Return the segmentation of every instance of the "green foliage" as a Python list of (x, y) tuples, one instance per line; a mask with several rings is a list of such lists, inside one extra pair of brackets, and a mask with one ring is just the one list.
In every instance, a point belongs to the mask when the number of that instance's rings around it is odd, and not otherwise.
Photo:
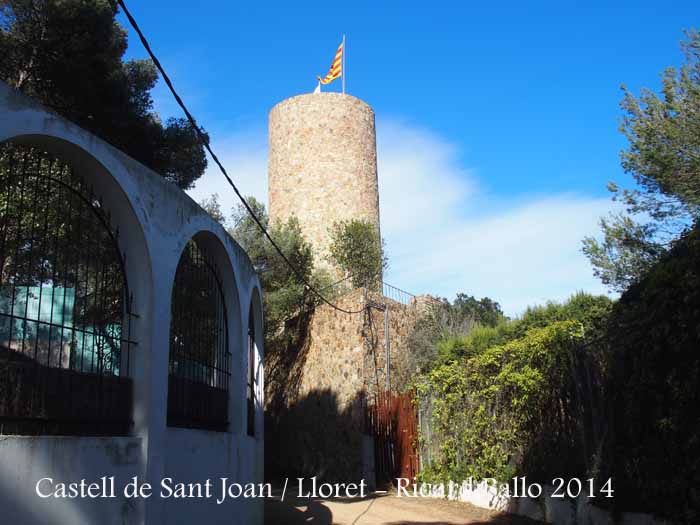
[(555, 303), (529, 308), (519, 320), (502, 320), (494, 326), (475, 326), (468, 334), (444, 338), (437, 342), (438, 363), (419, 383), (419, 393), (424, 400), (429, 400), (433, 458), (423, 477), (432, 481), (460, 480), (472, 476), (478, 479), (491, 477), (505, 481), (517, 474), (526, 474), (531, 479), (549, 480), (553, 477), (567, 475), (583, 477), (592, 471), (591, 450), (583, 445), (580, 417), (583, 404), (576, 374), (587, 373), (583, 362), (598, 360), (593, 351), (584, 348), (584, 342), (600, 337), (614, 304), (608, 298), (578, 293), (562, 304)]
[(368, 221), (354, 219), (336, 222), (331, 229), (330, 261), (350, 277), (350, 281), (355, 288), (372, 288), (380, 284), (382, 271), (388, 267), (388, 260), (384, 251), (384, 244), (375, 225)]
[(219, 195), (215, 193), (208, 198), (203, 199), (199, 204), (212, 218), (221, 224), (225, 226), (227, 221), (218, 199), (219, 199)]
[(587, 236), (583, 241), (583, 251), (593, 266), (594, 273), (605, 285), (614, 290), (623, 291), (638, 280), (653, 264), (661, 254), (665, 253), (665, 248), (663, 244), (654, 240), (654, 226), (650, 224), (639, 224), (631, 216), (619, 213), (606, 218), (601, 218), (600, 223), (604, 238), (600, 240)]
[[(306, 286), (278, 254), (270, 242), (264, 237), (259, 228), (242, 204), (232, 210), (231, 218), (227, 222), (218, 200), (218, 195), (214, 194), (201, 203), (202, 207), (225, 226), (231, 225), (227, 230), (246, 252), (258, 274), (264, 291), (263, 296), (265, 316), (265, 336), (266, 344), (282, 343), (297, 335), (292, 329), (285, 330), (285, 324), (306, 308), (315, 304), (316, 298), (309, 291)], [(324, 270), (315, 270), (311, 245), (304, 238), (298, 222), (295, 218), (291, 218), (285, 223), (270, 223), (265, 206), (253, 197), (247, 197), (248, 204), (290, 261), (312, 285), (319, 289), (329, 285), (332, 279)]]
[(499, 303), (485, 296), (479, 300), (472, 296), (462, 293), (458, 293), (452, 307), (458, 311), (459, 317), (471, 319), (481, 326), (495, 326), (502, 321), (506, 319)]
[(613, 303), (609, 298), (602, 296), (594, 296), (581, 292), (574, 295), (566, 302), (562, 304), (551, 302), (543, 306), (529, 307), (520, 319), (510, 321), (504, 320), (493, 326), (477, 326), (469, 334), (446, 339), (438, 343), (438, 355), (443, 362), (462, 359), (479, 354), (491, 347), (504, 344), (515, 339), (523, 337), (528, 331), (534, 328), (544, 328), (556, 322), (568, 320), (574, 320), (580, 323), (588, 339), (592, 339), (603, 334), (607, 318), (612, 308)]
[(565, 303), (527, 309), (522, 318), (490, 327), (476, 327), (465, 337), (452, 337), (438, 343), (442, 359), (418, 387), (423, 400), (431, 401), (432, 462), (422, 475), (427, 481), (459, 480), (472, 475), (476, 478), (493, 477), (504, 481), (514, 475), (526, 475), (532, 481), (563, 477), (613, 479), (616, 499), (607, 502), (621, 511), (654, 513), (685, 523), (696, 523), (700, 514), (700, 420), (697, 416), (700, 392), (700, 229), (684, 233), (661, 259), (615, 303), (606, 298), (579, 293)]
[(599, 335), (606, 325), (607, 319), (613, 306), (613, 302), (608, 297), (592, 295), (584, 292), (578, 292), (570, 297), (565, 303), (548, 302), (545, 306), (528, 307), (521, 320), (516, 325), (521, 333), (532, 327), (543, 327), (555, 321), (570, 320), (575, 320), (580, 322), (584, 328), (586, 337), (590, 339)]
[(425, 312), (418, 320), (408, 339), (407, 350), (399, 356), (399, 376), (406, 378), (406, 386), (410, 386), (408, 378), (413, 378), (416, 372), (424, 374), (437, 365), (466, 359), (479, 354), (490, 348), (523, 337), (531, 328), (543, 328), (557, 321), (572, 320), (580, 322), (588, 338), (592, 339), (601, 335), (613, 303), (608, 297), (591, 295), (581, 292), (574, 295), (564, 304), (549, 302), (545, 306), (529, 307), (520, 319), (509, 320), (503, 314), (498, 303), (486, 297), (479, 300), (465, 294), (458, 294), (453, 304), (445, 300), (436, 301), (427, 307)]
[[(235, 226), (230, 230), (232, 237), (237, 240), (248, 254), (259, 276), (264, 292), (264, 301), (266, 324), (266, 339), (271, 340), (279, 335), (284, 325), (284, 321), (289, 318), (303, 306), (307, 298), (305, 286), (277, 253), (272, 245), (261, 233), (258, 227), (240, 204), (234, 214), (233, 222)], [(264, 205), (249, 196), (248, 201), (283, 252), (306, 279), (311, 279), (313, 267), (313, 257), (310, 245), (303, 237), (298, 223), (294, 218), (283, 224), (275, 223), (270, 225)]]
[(611, 318), (609, 340), (613, 355), (611, 381), (615, 386), (612, 419), (616, 444), (610, 455), (613, 460), (619, 491), (616, 497), (629, 508), (641, 511), (662, 513), (683, 523), (696, 523), (700, 517), (700, 421), (697, 414), (700, 403), (700, 268), (700, 230), (695, 229), (677, 241), (666, 256), (650, 270), (643, 280), (624, 293), (615, 307)]
[(153, 103), (150, 92), (159, 78), (155, 66), (148, 60), (122, 61), (127, 45), (127, 31), (116, 22), (116, 3), (105, 0), (0, 0), (0, 78), (73, 122), (94, 133), (183, 188), (189, 188), (203, 173), (207, 164), (205, 153), (188, 121), (184, 119), (169, 119), (164, 125), (153, 111)]
[(645, 90), (637, 98), (624, 87), (624, 97), (621, 105), (624, 112), (621, 129), (629, 141), (629, 148), (622, 152), (622, 165), (625, 171), (633, 176), (638, 185), (638, 189), (626, 190), (612, 183), (608, 186), (615, 199), (623, 204), (625, 212), (601, 221), (603, 241), (589, 237), (583, 240), (583, 250), (593, 264), (595, 273), (604, 283), (621, 292), (639, 280), (649, 268), (667, 252), (671, 241), (677, 238), (690, 225), (700, 220), (700, 102), (700, 33), (691, 29), (682, 45), (686, 60), (680, 69), (668, 68), (663, 73), (661, 95)]
[(508, 480), (518, 472), (528, 447), (543, 431), (542, 412), (551, 410), (556, 402), (556, 394), (568, 380), (574, 350), (583, 338), (583, 325), (576, 321), (556, 321), (546, 327), (529, 329), (523, 336), (472, 354), (464, 362), (454, 361), (440, 365), (428, 374), (426, 382), (420, 385), (419, 392), (432, 398), (432, 432), (440, 436), (440, 445), (437, 457), (422, 474), (425, 479), (437, 481), (459, 480), (471, 477), (481, 479), (489, 477), (504, 481)]
[(426, 373), (438, 363), (450, 359), (451, 353), (450, 344), (460, 336), (465, 336), (478, 326), (493, 326), (506, 319), (498, 303), (487, 297), (478, 300), (472, 296), (460, 292), (453, 303), (445, 299), (437, 299), (425, 305), (423, 313), (418, 318), (409, 335), (405, 349), (399, 354), (396, 379), (399, 389), (409, 389), (417, 373)]

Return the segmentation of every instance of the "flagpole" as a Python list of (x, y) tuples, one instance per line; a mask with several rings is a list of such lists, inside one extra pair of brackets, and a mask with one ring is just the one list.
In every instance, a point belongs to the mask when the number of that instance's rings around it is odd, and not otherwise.
[(346, 66), (346, 38), (344, 33), (343, 37), (343, 41), (342, 60), (342, 93), (345, 94), (345, 88)]

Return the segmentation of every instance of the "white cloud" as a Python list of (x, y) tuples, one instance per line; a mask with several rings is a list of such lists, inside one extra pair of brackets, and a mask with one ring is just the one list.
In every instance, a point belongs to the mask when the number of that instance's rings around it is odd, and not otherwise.
[[(233, 181), (244, 196), (252, 195), (263, 202), (267, 202), (267, 138), (264, 133), (253, 131), (242, 133), (237, 133), (218, 140), (214, 136), (212, 142), (212, 148), (219, 158)], [(188, 193), (195, 201), (199, 202), (215, 193), (219, 194), (219, 202), (227, 218), (231, 209), (240, 202), (230, 186), (213, 161), (209, 158), (209, 164), (205, 173)]]
[(597, 219), (611, 209), (610, 200), (574, 194), (563, 194), (505, 202), (491, 198), (480, 189), (474, 172), (463, 167), (455, 149), (450, 143), (428, 131), (394, 121), (379, 121), (378, 126), (378, 146), (382, 233), (386, 240), (391, 264), (385, 280), (415, 293), (427, 293), (453, 298), (457, 292), (465, 292), (478, 297), (488, 296), (500, 302), (509, 315), (518, 315), (529, 305), (554, 300), (564, 300), (576, 290), (605, 293), (580, 250), (582, 237), (597, 232)]
[(415, 291), (437, 294), (452, 298), (456, 292), (463, 291), (478, 297), (488, 296), (499, 301), (509, 315), (518, 315), (529, 305), (554, 300), (562, 301), (578, 289), (596, 293), (604, 293), (604, 288), (593, 276), (588, 262), (580, 252), (581, 238), (596, 231), (597, 219), (609, 209), (609, 201), (570, 195), (562, 195), (530, 202), (508, 210), (495, 210), (488, 216), (465, 221), (447, 221), (441, 229), (419, 235), (419, 243), (408, 237), (395, 236), (392, 232), (387, 232), (389, 248), (394, 245), (401, 245), (402, 259), (397, 261), (387, 277), (398, 282), (409, 282)]
[[(429, 132), (401, 121), (383, 120), (378, 122), (378, 164), (381, 214), (381, 227), (385, 237), (415, 233), (417, 227), (428, 231), (438, 229), (462, 202), (477, 191), (475, 179), (469, 171), (460, 167), (456, 160), (456, 151), (453, 146)], [(401, 245), (393, 248), (402, 249)]]
[[(597, 220), (611, 209), (611, 202), (607, 199), (577, 194), (560, 194), (505, 201), (487, 194), (480, 186), (475, 171), (464, 167), (456, 147), (441, 137), (427, 130), (400, 120), (379, 120), (377, 124), (381, 223), (382, 233), (386, 240), (391, 264), (385, 280), (413, 293), (427, 293), (452, 298), (459, 291), (480, 297), (488, 296), (500, 302), (507, 314), (518, 315), (529, 305), (564, 299), (577, 290), (605, 293), (580, 250), (582, 238), (598, 231)], [(235, 134), (212, 143), (230, 174), (243, 193), (267, 202), (267, 141), (265, 131), (257, 131)], [(216, 192), (226, 214), (238, 201), (218, 170), (211, 162), (209, 169), (189, 193), (197, 202)]]

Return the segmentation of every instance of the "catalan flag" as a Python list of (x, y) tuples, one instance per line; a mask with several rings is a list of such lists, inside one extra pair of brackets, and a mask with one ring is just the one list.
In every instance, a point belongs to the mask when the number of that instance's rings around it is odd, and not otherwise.
[(338, 48), (331, 66), (329, 71), (325, 78), (317, 77), (320, 83), (325, 85), (342, 76), (342, 66), (343, 52), (344, 42), (341, 42)]

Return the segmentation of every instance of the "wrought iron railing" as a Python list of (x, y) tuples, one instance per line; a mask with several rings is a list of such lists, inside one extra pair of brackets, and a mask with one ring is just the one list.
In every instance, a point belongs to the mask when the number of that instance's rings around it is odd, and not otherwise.
[(382, 292), (383, 296), (394, 301), (407, 305), (414, 304), (416, 296), (411, 293), (389, 284), (385, 282), (382, 282)]

